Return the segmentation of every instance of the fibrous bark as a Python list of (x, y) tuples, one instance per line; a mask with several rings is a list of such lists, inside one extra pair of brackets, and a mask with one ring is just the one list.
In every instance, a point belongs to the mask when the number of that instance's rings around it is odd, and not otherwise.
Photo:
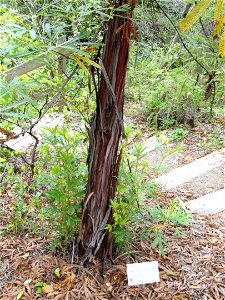
[[(130, 8), (129, 13), (125, 12), (120, 16), (114, 16), (105, 27), (103, 58), (100, 62), (102, 68), (99, 87), (96, 98), (96, 111), (93, 118), (89, 134), (89, 163), (88, 168), (89, 174), (86, 195), (83, 205), (83, 210), (81, 222), (79, 238), (78, 253), (82, 261), (89, 261), (94, 257), (102, 258), (106, 255), (110, 255), (112, 246), (112, 239), (109, 232), (105, 230), (105, 224), (113, 224), (112, 210), (110, 206), (110, 201), (115, 195), (117, 178), (119, 167), (120, 156), (118, 153), (119, 145), (123, 128), (122, 121), (123, 115), (124, 93), (125, 79), (129, 52), (130, 36), (130, 32), (134, 32), (131, 22), (132, 11), (137, 1), (129, 1)], [(116, 1), (118, 6), (125, 4), (125, 1)]]

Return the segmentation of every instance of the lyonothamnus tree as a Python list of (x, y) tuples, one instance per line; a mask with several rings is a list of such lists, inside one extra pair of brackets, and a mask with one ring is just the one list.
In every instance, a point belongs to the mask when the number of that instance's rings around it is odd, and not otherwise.
[(116, 190), (117, 177), (119, 168), (120, 160), (119, 146), (122, 135), (124, 135), (123, 120), (124, 90), (130, 43), (130, 34), (137, 35), (132, 23), (132, 14), (137, 1), (119, 0), (121, 1), (110, 1), (109, 6), (113, 5), (117, 10), (117, 14), (105, 24), (103, 56), (100, 60), (101, 70), (99, 85), (96, 85), (96, 110), (93, 117), (89, 135), (89, 157), (88, 166), (89, 174), (86, 195), (83, 205), (83, 210), (80, 228), (78, 253), (83, 261), (89, 261), (94, 257), (102, 258), (111, 254), (112, 248), (112, 236), (105, 228), (106, 224), (113, 224), (112, 208), (110, 206), (110, 200), (114, 198)]

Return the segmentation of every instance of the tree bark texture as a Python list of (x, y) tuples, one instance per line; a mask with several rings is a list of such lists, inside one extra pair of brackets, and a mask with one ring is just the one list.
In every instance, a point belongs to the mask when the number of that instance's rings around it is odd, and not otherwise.
[[(125, 12), (120, 16), (114, 16), (105, 26), (102, 68), (99, 87), (96, 98), (96, 111), (93, 118), (89, 134), (89, 157), (88, 170), (89, 174), (86, 195), (83, 205), (83, 210), (80, 228), (78, 250), (78, 254), (83, 262), (90, 261), (95, 257), (102, 258), (111, 254), (112, 244), (112, 237), (109, 232), (104, 229), (106, 224), (113, 224), (112, 210), (110, 206), (110, 200), (114, 198), (115, 194), (120, 157), (118, 153), (119, 145), (123, 128), (122, 121), (123, 115), (124, 93), (125, 79), (127, 67), (130, 39), (130, 29), (134, 30), (131, 24), (132, 6), (129, 12)], [(126, 3), (120, 1), (119, 6)]]

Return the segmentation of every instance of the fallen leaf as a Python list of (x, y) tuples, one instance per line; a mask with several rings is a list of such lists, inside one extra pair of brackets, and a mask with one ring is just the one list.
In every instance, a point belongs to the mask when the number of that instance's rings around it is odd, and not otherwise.
[(165, 272), (167, 276), (172, 276), (177, 277), (181, 274), (179, 272), (175, 272), (171, 270), (166, 270), (166, 272)]
[(212, 237), (210, 241), (211, 241), (211, 243), (215, 244), (216, 242), (217, 244), (218, 240), (216, 237)]
[(25, 254), (20, 256), (21, 258), (26, 259), (29, 257), (29, 253), (25, 253)]
[(77, 282), (76, 275), (72, 272), (71, 271), (71, 275), (61, 282), (61, 283), (58, 285), (62, 287), (63, 286), (67, 287), (76, 282)]
[(42, 286), (42, 291), (47, 294), (53, 292), (54, 291), (54, 287), (51, 285), (47, 285), (43, 287)]
[(32, 279), (29, 279), (25, 281), (24, 284), (25, 285), (27, 285), (31, 283), (32, 281)]
[(56, 268), (54, 272), (55, 276), (58, 278), (60, 278), (61, 274), (60, 276), (60, 268)]
[(22, 299), (25, 294), (24, 291), (20, 291), (16, 298), (16, 300), (18, 300)]
[(113, 288), (113, 286), (111, 286), (106, 289), (110, 292), (112, 292)]

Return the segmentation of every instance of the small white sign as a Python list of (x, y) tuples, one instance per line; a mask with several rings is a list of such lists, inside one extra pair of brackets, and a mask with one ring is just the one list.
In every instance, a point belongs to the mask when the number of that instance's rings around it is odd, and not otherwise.
[(158, 261), (154, 261), (150, 262), (145, 262), (141, 263), (127, 264), (127, 268), (128, 284), (130, 286), (143, 284), (159, 282), (160, 280), (159, 276)]

